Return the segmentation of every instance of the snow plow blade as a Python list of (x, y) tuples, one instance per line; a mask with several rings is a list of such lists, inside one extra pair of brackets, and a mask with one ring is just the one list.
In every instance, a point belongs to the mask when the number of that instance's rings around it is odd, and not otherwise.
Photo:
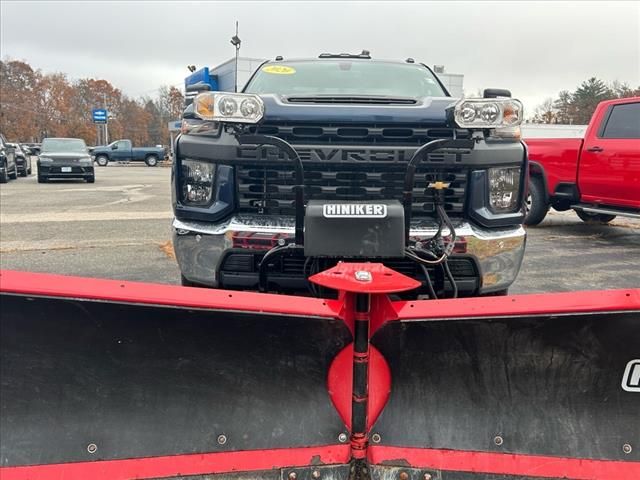
[[(263, 471), (261, 478), (280, 478), (279, 467), (325, 466), (336, 478), (350, 458), (345, 426), (332, 404), (326, 388), (326, 376), (331, 361), (351, 340), (350, 331), (321, 300), (303, 299), (287, 304), (284, 297), (30, 274), (2, 272), (0, 368), (1, 374), (0, 478), (95, 479), (157, 478), (238, 471)], [(300, 468), (297, 478), (310, 478), (311, 471)]]
[(377, 264), (341, 264), (310, 279), (319, 285), (341, 291), (337, 300), (189, 288), (3, 271), (0, 276), (0, 477), (4, 480), (166, 479), (211, 480), (225, 479), (310, 480), (372, 479), (387, 480), (508, 480), (523, 479), (629, 480), (640, 477), (640, 289), (433, 301), (393, 301), (388, 294), (415, 288), (415, 281)]

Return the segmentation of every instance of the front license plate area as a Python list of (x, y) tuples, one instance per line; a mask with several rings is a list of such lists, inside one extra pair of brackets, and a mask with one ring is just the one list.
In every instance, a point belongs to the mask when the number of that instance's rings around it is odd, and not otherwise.
[(61, 172), (64, 173), (68, 173), (72, 172), (72, 168), (70, 167), (61, 167)]

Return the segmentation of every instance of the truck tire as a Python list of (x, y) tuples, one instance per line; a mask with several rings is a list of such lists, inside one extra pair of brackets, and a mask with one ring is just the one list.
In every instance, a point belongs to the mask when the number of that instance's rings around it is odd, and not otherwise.
[(28, 175), (28, 171), (25, 163), (25, 168), (20, 172), (20, 176), (25, 177), (29, 176)]
[(529, 226), (534, 226), (539, 224), (545, 217), (550, 207), (546, 200), (544, 185), (540, 178), (535, 176), (529, 178), (529, 193), (526, 200), (526, 213), (524, 223)]
[(47, 183), (48, 180), (46, 176), (38, 174), (37, 177), (38, 184), (39, 183)]
[(106, 167), (108, 165), (109, 161), (108, 157), (104, 155), (98, 155), (95, 160), (98, 165), (102, 167)]
[(90, 175), (92, 176), (86, 177), (86, 182), (89, 183), (95, 183), (95, 175)]
[(150, 155), (145, 158), (145, 162), (147, 166), (152, 167), (153, 167), (157, 166), (158, 162), (158, 157), (154, 155)]
[(585, 222), (590, 223), (595, 223), (606, 224), (610, 222), (617, 217), (614, 215), (588, 212), (578, 209), (574, 209), (575, 212), (580, 219)]

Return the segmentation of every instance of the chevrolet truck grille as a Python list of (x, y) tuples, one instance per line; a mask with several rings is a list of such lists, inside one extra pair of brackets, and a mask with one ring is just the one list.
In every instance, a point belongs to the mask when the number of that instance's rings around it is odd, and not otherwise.
[(312, 143), (318, 145), (328, 144), (345, 145), (399, 145), (412, 146), (421, 145), (431, 140), (443, 138), (453, 138), (455, 133), (456, 138), (469, 138), (469, 131), (462, 129), (455, 130), (451, 128), (420, 125), (374, 124), (376, 125), (336, 124), (265, 123), (261, 125), (250, 128), (249, 132), (253, 133), (276, 136), (283, 139), (292, 144), (308, 144)]
[[(405, 166), (389, 163), (376, 164), (332, 163), (305, 163), (304, 177), (306, 200), (354, 201), (392, 199), (402, 199)], [(239, 211), (246, 213), (260, 213), (278, 215), (295, 215), (294, 173), (289, 163), (283, 162), (270, 162), (259, 161), (236, 166), (236, 175), (238, 190)], [(432, 191), (427, 190), (428, 183), (438, 180), (451, 183), (445, 192), (445, 208), (448, 213), (460, 216), (464, 211), (467, 171), (464, 167), (439, 165), (436, 169), (433, 165), (422, 165), (418, 170), (415, 178), (412, 214), (417, 217), (434, 217), (435, 210)]]

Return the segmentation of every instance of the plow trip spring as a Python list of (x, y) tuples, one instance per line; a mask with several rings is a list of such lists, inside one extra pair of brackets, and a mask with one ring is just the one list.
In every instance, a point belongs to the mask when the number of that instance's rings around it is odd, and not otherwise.
[(337, 300), (180, 287), (3, 271), (0, 277), (0, 479), (4, 480), (248, 479), (283, 480), (335, 480), (356, 478), (382, 480), (506, 480), (521, 479), (640, 480), (640, 290), (628, 290), (426, 301), (400, 301), (395, 294), (415, 289), (419, 283), (377, 263), (341, 263), (310, 278), (318, 286), (338, 292)]

